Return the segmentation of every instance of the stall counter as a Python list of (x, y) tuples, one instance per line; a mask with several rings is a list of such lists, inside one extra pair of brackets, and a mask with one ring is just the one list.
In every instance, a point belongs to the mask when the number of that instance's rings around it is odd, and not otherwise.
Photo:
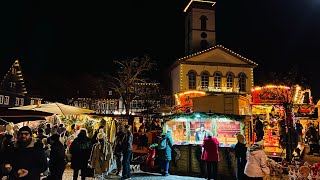
[[(171, 162), (169, 170), (171, 174), (183, 175), (196, 176), (200, 177), (206, 174), (206, 165), (204, 161), (200, 160), (202, 151), (202, 147), (198, 144), (186, 144), (182, 145), (173, 145), (173, 158)], [(223, 178), (234, 179), (236, 175), (236, 163), (234, 151), (233, 147), (219, 147), (219, 154), (220, 160), (218, 163), (218, 176)]]

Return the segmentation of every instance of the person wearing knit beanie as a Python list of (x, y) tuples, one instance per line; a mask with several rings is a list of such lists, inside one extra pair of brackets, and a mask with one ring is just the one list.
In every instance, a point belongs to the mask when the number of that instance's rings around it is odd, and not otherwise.
[(32, 131), (30, 127), (26, 126), (24, 126), (20, 128), (18, 132), (18, 134), (25, 133), (25, 132), (29, 132), (30, 135), (32, 135)]
[(16, 149), (14, 155), (11, 156), (12, 162), (13, 172), (12, 172), (17, 179), (31, 180), (40, 179), (40, 174), (46, 171), (48, 165), (47, 158), (44, 151), (42, 142), (36, 138), (32, 138), (32, 132), (31, 128), (27, 126), (22, 126), (18, 131), (18, 135), (17, 140), (14, 145), (15, 149)]

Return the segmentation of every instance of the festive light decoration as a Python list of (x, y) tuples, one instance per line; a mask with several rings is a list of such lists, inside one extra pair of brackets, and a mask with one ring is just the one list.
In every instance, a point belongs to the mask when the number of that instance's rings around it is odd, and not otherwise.
[(184, 89), (183, 88), (183, 64), (181, 64), (180, 67), (180, 90)]
[(215, 45), (217, 46), (214, 46), (210, 48), (206, 49), (202, 51), (197, 52), (187, 56), (183, 57), (177, 60), (181, 62), (187, 59), (204, 53), (208, 51), (210, 51), (214, 49), (220, 49), (225, 51), (237, 57), (245, 62), (250, 64), (254, 67), (258, 66), (258, 64), (257, 63), (242, 56), (229, 49), (224, 47), (225, 46), (219, 45)]
[(176, 101), (179, 107), (180, 106), (192, 106), (192, 98), (197, 97), (205, 96), (207, 94), (203, 91), (193, 90), (189, 91), (182, 92), (175, 94)]
[(190, 0), (190, 1), (186, 7), (185, 8), (183, 12), (186, 12), (189, 7), (192, 3), (193, 2), (200, 2), (212, 4), (213, 7), (216, 3), (217, 2), (206, 0)]
[(280, 85), (265, 85), (267, 86), (259, 87), (259, 86), (252, 88), (252, 91), (253, 103), (270, 103), (277, 104), (285, 102), (291, 102), (292, 97), (292, 93), (291, 88), (286, 86)]
[(1, 86), (5, 81), (6, 79), (9, 74), (12, 74), (12, 72), (16, 71), (16, 74), (19, 78), (19, 83), (21, 83), (22, 87), (22, 94), (25, 95), (27, 94), (27, 91), (25, 85), (24, 79), (22, 73), (20, 64), (18, 58), (13, 64), (6, 74), (1, 82)]

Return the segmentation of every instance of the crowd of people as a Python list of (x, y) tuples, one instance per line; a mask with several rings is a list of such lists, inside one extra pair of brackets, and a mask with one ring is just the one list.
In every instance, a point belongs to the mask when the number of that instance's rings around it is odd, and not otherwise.
[[(116, 175), (122, 176), (121, 179), (130, 179), (130, 161), (132, 150), (132, 142), (133, 136), (129, 125), (123, 125), (119, 126), (114, 143), (109, 142), (105, 131), (104, 126), (100, 126), (95, 132), (93, 136), (89, 139), (86, 128), (72, 129), (71, 131), (67, 131), (63, 124), (52, 126), (50, 123), (44, 128), (39, 127), (33, 130), (28, 126), (24, 126), (18, 129), (18, 131), (13, 133), (5, 133), (0, 139), (0, 180), (4, 177), (9, 180), (21, 179), (22, 180), (38, 180), (42, 179), (51, 180), (62, 180), (65, 169), (70, 160), (70, 166), (73, 171), (73, 179), (77, 180), (80, 174), (82, 180), (86, 179), (86, 177), (94, 177), (97, 179), (105, 179), (115, 169), (117, 170)], [(72, 154), (69, 161), (67, 157), (67, 153)], [(71, 139), (71, 143), (67, 143)]]
[[(131, 179), (130, 161), (132, 156), (133, 144), (133, 136), (130, 125), (119, 125), (116, 132), (114, 142), (109, 142), (104, 126), (100, 126), (94, 133), (92, 137), (88, 137), (86, 128), (77, 128), (73, 127), (69, 132), (63, 124), (52, 126), (48, 123), (45, 128), (32, 129), (26, 125), (20, 128), (14, 133), (7, 133), (0, 140), (0, 180), (4, 175), (10, 180), (20, 179), (25, 180), (36, 180), (40, 178), (50, 180), (62, 180), (63, 175), (68, 161), (70, 161), (70, 166), (73, 171), (73, 179), (77, 180), (80, 174), (82, 180), (86, 180), (86, 177), (93, 176), (97, 179), (104, 179), (113, 172), (122, 179)], [(238, 143), (234, 146), (236, 161), (236, 175), (237, 179), (262, 179), (265, 174), (269, 171), (266, 163), (267, 159), (266, 155), (263, 149), (263, 134), (257, 133), (257, 141), (249, 147), (245, 146), (245, 136), (239, 133), (237, 136)], [(207, 164), (207, 179), (217, 179), (219, 156), (219, 142), (209, 130), (203, 137), (201, 147), (202, 147), (201, 160)], [(159, 138), (157, 152), (157, 157), (159, 161), (160, 173), (164, 176), (169, 176), (169, 165), (172, 158), (173, 141), (171, 135), (172, 131), (169, 127)], [(318, 137), (314, 127), (311, 123), (307, 128), (305, 135), (310, 145), (310, 153), (319, 152), (318, 147), (309, 142), (318, 142)], [(299, 137), (299, 142), (303, 139), (300, 135), (303, 127), (297, 122), (296, 127)], [(70, 159), (66, 158), (68, 154), (72, 155)]]

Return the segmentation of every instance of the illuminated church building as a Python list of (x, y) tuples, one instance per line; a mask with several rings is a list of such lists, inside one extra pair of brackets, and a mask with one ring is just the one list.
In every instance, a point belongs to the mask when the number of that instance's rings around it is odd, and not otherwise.
[[(244, 115), (248, 115), (249, 111), (249, 104), (247, 95), (251, 94), (251, 90), (254, 85), (253, 76), (253, 70), (258, 64), (221, 45), (216, 44), (215, 9), (215, 2), (211, 1), (197, 0), (191, 0), (184, 9), (185, 17), (185, 56), (175, 61), (170, 68), (170, 73), (172, 93), (176, 100), (175, 107), (193, 106), (193, 111), (233, 114)], [(222, 107), (227, 102), (226, 98), (231, 98), (233, 109), (216, 109), (212, 104), (220, 102)], [(245, 101), (246, 107), (241, 107), (241, 99)], [(216, 102), (208, 103), (203, 102), (208, 102), (208, 98)], [(196, 99), (199, 106), (195, 107)], [(238, 106), (240, 110), (234, 108), (234, 106)], [(235, 99), (239, 102), (235, 105)], [(197, 97), (192, 100), (190, 104), (192, 97)], [(203, 96), (202, 99), (198, 96)]]

